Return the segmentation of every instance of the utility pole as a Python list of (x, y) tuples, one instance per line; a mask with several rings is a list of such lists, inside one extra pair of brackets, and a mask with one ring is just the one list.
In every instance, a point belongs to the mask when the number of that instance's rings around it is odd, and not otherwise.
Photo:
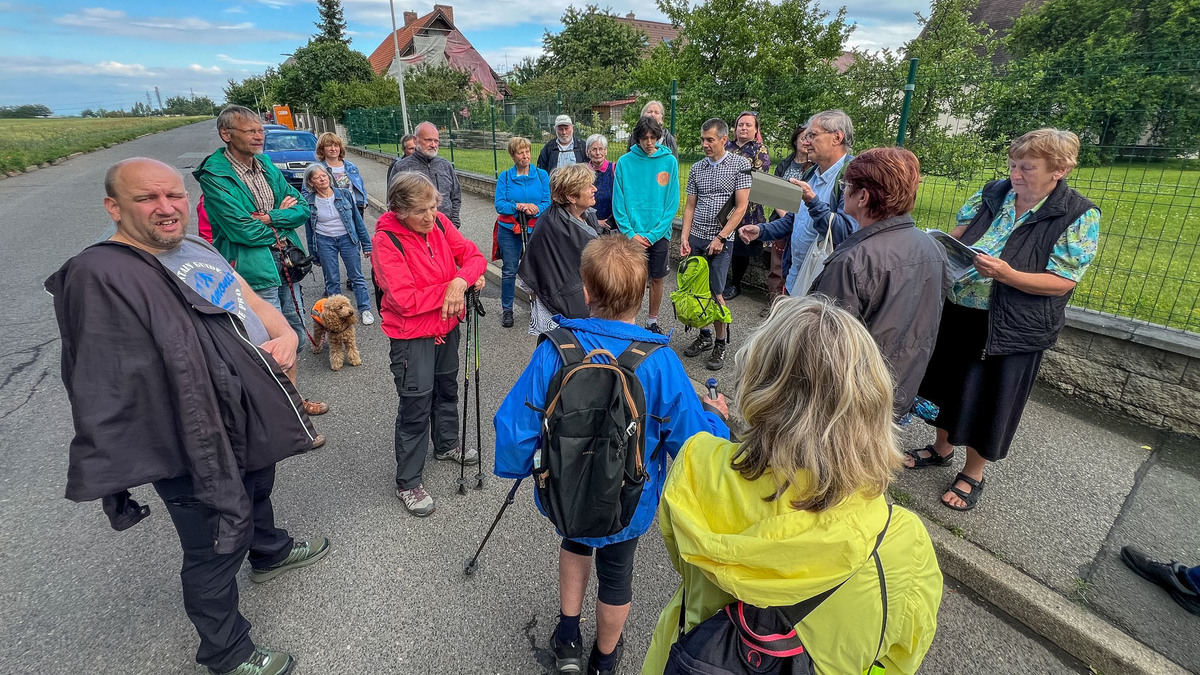
[(158, 102), (158, 108), (161, 113), (163, 107), (161, 95), (158, 86), (155, 86), (155, 92)]
[(391, 20), (393, 31), (392, 35), (394, 48), (394, 63), (396, 67), (396, 78), (398, 82), (402, 112), (404, 131), (406, 135), (411, 133), (409, 119), (407, 111), (404, 83), (403, 63), (400, 57), (394, 7), (394, 0), (389, 0), (389, 4), (391, 12)]

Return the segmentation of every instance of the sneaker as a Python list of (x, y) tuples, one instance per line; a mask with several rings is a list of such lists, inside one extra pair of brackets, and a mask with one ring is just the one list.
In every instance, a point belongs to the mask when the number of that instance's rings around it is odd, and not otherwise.
[(295, 662), (292, 656), (284, 652), (275, 652), (257, 647), (248, 659), (231, 671), (222, 672), (210, 668), (209, 671), (215, 675), (286, 675), (292, 672)]
[(1137, 548), (1130, 546), (1122, 547), (1120, 556), (1123, 563), (1141, 577), (1159, 586), (1169, 594), (1179, 605), (1192, 614), (1200, 615), (1200, 594), (1186, 580), (1184, 576), (1188, 568), (1177, 562), (1164, 563), (1153, 560)]
[(713, 347), (710, 358), (706, 364), (707, 370), (719, 370), (723, 368), (727, 344), (725, 341), (717, 341)]
[(434, 457), (439, 460), (450, 461), (457, 463), (463, 463), (467, 465), (475, 465), (479, 463), (479, 453), (475, 450), (468, 450), (466, 454), (465, 461), (462, 457), (462, 448), (460, 446), (443, 453), (434, 452)]
[(740, 295), (740, 288), (736, 286), (730, 285), (724, 289), (722, 293), (722, 297), (726, 300), (732, 300)]
[(574, 674), (583, 672), (584, 662), (581, 642), (560, 642), (556, 631), (551, 640), (551, 645), (555, 660), (556, 672), (560, 674)]
[(317, 449), (324, 446), (326, 443), (326, 439), (322, 434), (318, 433), (313, 439), (312, 445), (312, 449)]
[(361, 313), (361, 321), (363, 325), (371, 325), (375, 322), (375, 318), (370, 310), (363, 310)]
[(502, 316), (502, 327), (508, 328), (513, 326), (514, 324), (513, 310), (509, 309), (504, 309)]
[(408, 490), (396, 489), (396, 497), (401, 500), (410, 514), (419, 517), (424, 517), (433, 513), (436, 507), (434, 499), (426, 491), (422, 483), (414, 488)]
[(328, 413), (330, 409), (326, 403), (317, 401), (313, 401), (306, 399), (302, 399), (302, 404), (306, 414), (310, 416), (316, 416)]
[(711, 333), (701, 332), (692, 344), (684, 350), (684, 356), (689, 357), (694, 357), (713, 348), (714, 344), (714, 339)]
[(660, 335), (664, 335), (667, 333), (659, 325), (657, 322), (653, 322), (647, 325), (647, 329), (651, 332)]
[(288, 571), (310, 565), (322, 559), (329, 551), (330, 543), (328, 539), (323, 537), (308, 541), (295, 541), (289, 555), (281, 562), (267, 569), (251, 569), (250, 580), (255, 583), (268, 581)]
[(600, 655), (597, 645), (593, 643), (588, 662), (587, 675), (615, 675), (619, 670), (621, 660), (623, 655), (624, 644), (623, 633), (619, 638), (613, 653), (614, 659), (612, 668), (601, 670), (598, 666)]

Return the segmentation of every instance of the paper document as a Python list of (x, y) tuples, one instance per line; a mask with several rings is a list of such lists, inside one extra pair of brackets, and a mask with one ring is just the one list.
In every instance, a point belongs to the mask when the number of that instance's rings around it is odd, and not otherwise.
[(938, 230), (925, 230), (929, 235), (943, 247), (947, 255), (950, 272), (955, 279), (960, 279), (974, 269), (974, 257), (979, 254), (988, 254), (985, 250), (978, 247), (969, 246), (952, 237), (948, 233)]
[[(748, 202), (781, 209), (790, 212), (798, 212), (803, 205), (803, 189), (787, 181), (766, 173), (755, 171), (750, 173), (752, 181)], [(735, 194), (731, 196), (717, 214), (717, 222), (723, 226), (727, 221), (734, 208), (735, 200)]]

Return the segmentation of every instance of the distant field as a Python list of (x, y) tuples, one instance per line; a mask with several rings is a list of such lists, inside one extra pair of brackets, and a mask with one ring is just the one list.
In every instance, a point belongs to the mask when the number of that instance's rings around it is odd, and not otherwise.
[[(1068, 178), (1070, 184), (1101, 207), (1102, 217), (1099, 254), (1082, 282), (1077, 287), (1072, 301), (1074, 305), (1200, 333), (1200, 163), (1191, 159), (1150, 163), (1142, 162), (1109, 166), (1077, 168)], [(928, 175), (922, 181), (913, 215), (920, 227), (950, 230), (959, 207), (992, 176), (984, 176), (974, 183), (963, 183)], [(458, 169), (493, 176), (493, 153), (489, 150), (454, 150), (454, 163)], [(513, 165), (506, 151), (496, 153), (496, 163), (500, 172)], [(626, 150), (623, 143), (610, 143), (609, 158), (615, 160)], [(691, 162), (680, 163), (681, 186), (686, 184)], [(372, 147), (384, 152), (395, 152), (393, 144)], [(450, 159), (449, 147), (442, 146), (441, 155)], [(541, 146), (535, 143), (533, 150), (535, 158)], [(684, 198), (681, 190), (680, 216)]]
[(144, 134), (178, 127), (210, 118), (202, 117), (163, 117), (159, 118), (45, 119), (0, 119), (0, 172), (19, 170), (77, 152), (91, 151), (107, 144), (127, 141)]

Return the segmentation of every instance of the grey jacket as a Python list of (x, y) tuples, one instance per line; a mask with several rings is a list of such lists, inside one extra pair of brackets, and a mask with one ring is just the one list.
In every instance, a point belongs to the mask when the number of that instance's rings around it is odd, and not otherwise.
[(426, 175), (433, 183), (442, 196), (439, 210), (451, 220), (456, 227), (461, 227), (460, 217), (461, 193), (459, 181), (453, 165), (447, 160), (440, 157), (427, 158), (418, 151), (406, 157), (396, 160), (389, 169), (387, 178), (389, 187), (393, 178), (398, 172), (413, 171)]
[(810, 292), (824, 294), (861, 319), (880, 348), (893, 375), (895, 386), (895, 412), (898, 417), (909, 412), (935, 346), (943, 303), (953, 284), (943, 249), (928, 235), (917, 229), (911, 215), (906, 214), (881, 221), (856, 231), (837, 246), (813, 284)]

